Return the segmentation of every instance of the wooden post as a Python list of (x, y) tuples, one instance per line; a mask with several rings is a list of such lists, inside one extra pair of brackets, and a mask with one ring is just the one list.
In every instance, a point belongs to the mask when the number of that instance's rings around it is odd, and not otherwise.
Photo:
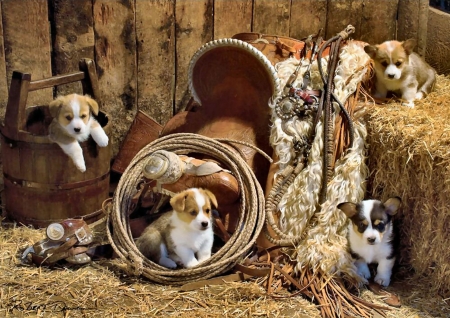
[(9, 93), (9, 97), (5, 115), (5, 125), (2, 130), (2, 133), (7, 137), (11, 139), (17, 139), (20, 130), (24, 130), (26, 123), (26, 107), (28, 94), (28, 90), (31, 78), (30, 73), (23, 73), (14, 71), (11, 77), (11, 81)]
[(173, 116), (174, 91), (175, 75), (175, 31), (174, 8), (175, 0), (153, 1), (148, 1), (138, 0), (136, 3), (136, 22), (137, 56), (138, 80), (137, 90), (138, 106), (139, 110), (147, 114), (159, 123), (164, 123)]
[(402, 41), (412, 38), (417, 40), (417, 48), (414, 50), (423, 56), (425, 55), (427, 38), (428, 17), (429, 1), (427, 0), (399, 0), (398, 11), (398, 27), (397, 40)]

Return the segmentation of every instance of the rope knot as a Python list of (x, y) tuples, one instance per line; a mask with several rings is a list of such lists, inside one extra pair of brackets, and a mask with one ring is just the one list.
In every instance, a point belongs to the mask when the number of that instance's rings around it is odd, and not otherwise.
[(354, 33), (355, 31), (355, 27), (351, 25), (348, 25), (344, 30), (338, 33), (338, 36), (345, 40), (349, 37), (349, 35)]

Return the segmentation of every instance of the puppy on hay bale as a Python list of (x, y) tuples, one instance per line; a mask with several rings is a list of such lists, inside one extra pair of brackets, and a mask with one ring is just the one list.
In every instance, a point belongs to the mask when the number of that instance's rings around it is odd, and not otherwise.
[(368, 167), (370, 171), (369, 184), (371, 196), (385, 199), (391, 194), (395, 193), (402, 196), (404, 205), (399, 214), (400, 247), (399, 263), (411, 266), (417, 274), (431, 277), (432, 289), (448, 296), (450, 292), (450, 280), (449, 269), (450, 251), (447, 247), (450, 236), (448, 229), (450, 218), (448, 212), (450, 208), (450, 153), (450, 125), (448, 121), (450, 114), (450, 77), (438, 75), (435, 90), (424, 99), (417, 101), (414, 109), (405, 108), (398, 102), (392, 101), (384, 105), (365, 104), (365, 118), (367, 123), (369, 151)]

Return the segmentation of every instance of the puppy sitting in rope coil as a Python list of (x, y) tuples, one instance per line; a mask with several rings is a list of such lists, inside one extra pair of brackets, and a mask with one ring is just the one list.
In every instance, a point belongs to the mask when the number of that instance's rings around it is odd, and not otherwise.
[(170, 201), (173, 211), (164, 214), (148, 226), (136, 242), (137, 247), (148, 259), (165, 267), (173, 269), (177, 267), (177, 264), (187, 268), (193, 267), (205, 261), (210, 258), (214, 239), (212, 215), (212, 207), (217, 208), (217, 200), (213, 193), (208, 190), (199, 188), (190, 188), (175, 195)]

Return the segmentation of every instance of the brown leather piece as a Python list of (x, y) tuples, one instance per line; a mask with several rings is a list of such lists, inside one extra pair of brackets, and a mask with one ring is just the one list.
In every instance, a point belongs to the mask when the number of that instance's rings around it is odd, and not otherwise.
[(138, 111), (132, 124), (112, 165), (111, 170), (119, 173), (123, 173), (137, 153), (148, 144), (158, 138), (161, 130), (162, 130), (162, 126), (142, 111)]
[(383, 289), (383, 287), (376, 283), (372, 281), (368, 281), (370, 282), (366, 285), (368, 289), (378, 296), (382, 296), (382, 300), (388, 305), (395, 307), (401, 307), (401, 302), (399, 296), (393, 293), (388, 292), (387, 290)]

